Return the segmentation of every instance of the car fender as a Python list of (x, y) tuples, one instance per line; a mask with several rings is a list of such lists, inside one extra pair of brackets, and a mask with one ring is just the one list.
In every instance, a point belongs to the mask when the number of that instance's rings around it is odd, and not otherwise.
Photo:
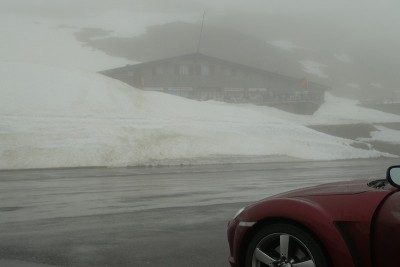
[[(375, 212), (380, 203), (387, 195), (389, 191), (372, 191), (363, 193), (344, 195), (339, 197), (325, 196), (311, 196), (283, 198), (272, 198), (266, 201), (264, 200), (247, 207), (245, 212), (237, 218), (238, 221), (247, 222), (255, 222), (252, 228), (261, 227), (266, 224), (284, 220), (293, 222), (302, 226), (307, 230), (319, 241), (326, 251), (329, 256), (333, 266), (344, 266), (349, 267), (368, 266), (372, 266), (371, 259), (371, 249), (369, 237), (371, 230), (371, 222)], [(249, 229), (244, 235), (251, 234), (253, 230)]]
[[(266, 224), (283, 220), (287, 221), (291, 221), (301, 225), (307, 229), (321, 244), (325, 249), (329, 256), (334, 266), (340, 266), (355, 267), (352, 257), (341, 234), (334, 224), (333, 218), (318, 204), (306, 198), (276, 198), (264, 203), (261, 205), (257, 205), (253, 208), (250, 206), (244, 217), (239, 217), (238, 221), (257, 222), (253, 227), (255, 228), (262, 227)], [(250, 235), (251, 231), (248, 232)]]

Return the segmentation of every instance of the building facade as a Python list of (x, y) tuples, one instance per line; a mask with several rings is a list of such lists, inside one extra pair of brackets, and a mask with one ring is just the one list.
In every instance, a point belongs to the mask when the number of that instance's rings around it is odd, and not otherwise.
[(237, 103), (249, 103), (272, 106), (292, 112), (304, 114), (312, 114), (324, 101), (324, 92), (329, 88), (303, 79), (298, 79), (270, 72), (260, 69), (232, 62), (201, 54), (195, 53), (154, 61), (103, 71), (101, 73), (105, 75), (122, 81), (142, 90), (159, 91), (196, 100), (213, 100)]

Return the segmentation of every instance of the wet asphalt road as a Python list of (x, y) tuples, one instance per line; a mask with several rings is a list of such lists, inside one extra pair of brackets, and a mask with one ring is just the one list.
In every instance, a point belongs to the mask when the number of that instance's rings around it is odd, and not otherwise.
[(227, 259), (229, 253), (226, 238), (226, 225), (231, 216), (241, 207), (247, 203), (287, 190), (327, 182), (367, 178), (383, 178), (388, 165), (400, 164), (399, 159), (376, 159), (326, 162), (295, 162), (173, 167), (143, 168), (124, 168), (108, 169), (104, 168), (0, 171), (0, 266), (18, 267), (73, 266), (186, 266), (210, 267), (217, 266), (228, 266)]

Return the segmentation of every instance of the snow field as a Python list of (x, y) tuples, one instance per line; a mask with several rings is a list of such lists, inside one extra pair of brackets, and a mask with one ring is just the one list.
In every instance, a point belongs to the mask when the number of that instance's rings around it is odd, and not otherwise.
[[(0, 82), (0, 169), (93, 166), (116, 166), (153, 165), (160, 161), (173, 160), (177, 163), (189, 160), (195, 164), (199, 158), (212, 158), (218, 164), (218, 157), (263, 156), (285, 156), (308, 160), (325, 160), (378, 157), (388, 155), (372, 150), (357, 149), (351, 146), (352, 141), (323, 134), (306, 127), (308, 123), (337, 121), (348, 122), (374, 119), (374, 111), (360, 112), (349, 119), (347, 114), (334, 111), (335, 104), (351, 113), (357, 108), (353, 103), (329, 96), (327, 104), (323, 105), (315, 116), (294, 115), (268, 107), (259, 107), (251, 105), (236, 105), (212, 101), (200, 102), (156, 92), (145, 92), (100, 75), (87, 72), (36, 65), (16, 63), (0, 63), (0, 73), (3, 78)], [(377, 113), (375, 118), (390, 121), (400, 121), (400, 116)]]

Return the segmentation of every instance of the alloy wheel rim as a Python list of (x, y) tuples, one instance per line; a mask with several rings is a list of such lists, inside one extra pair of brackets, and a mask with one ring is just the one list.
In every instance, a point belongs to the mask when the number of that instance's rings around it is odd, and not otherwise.
[(297, 238), (287, 233), (276, 233), (274, 234), (270, 234), (259, 241), (254, 251), (252, 259), (252, 267), (266, 267), (264, 266), (273, 267), (316, 267), (314, 259), (310, 251), (304, 243)]

